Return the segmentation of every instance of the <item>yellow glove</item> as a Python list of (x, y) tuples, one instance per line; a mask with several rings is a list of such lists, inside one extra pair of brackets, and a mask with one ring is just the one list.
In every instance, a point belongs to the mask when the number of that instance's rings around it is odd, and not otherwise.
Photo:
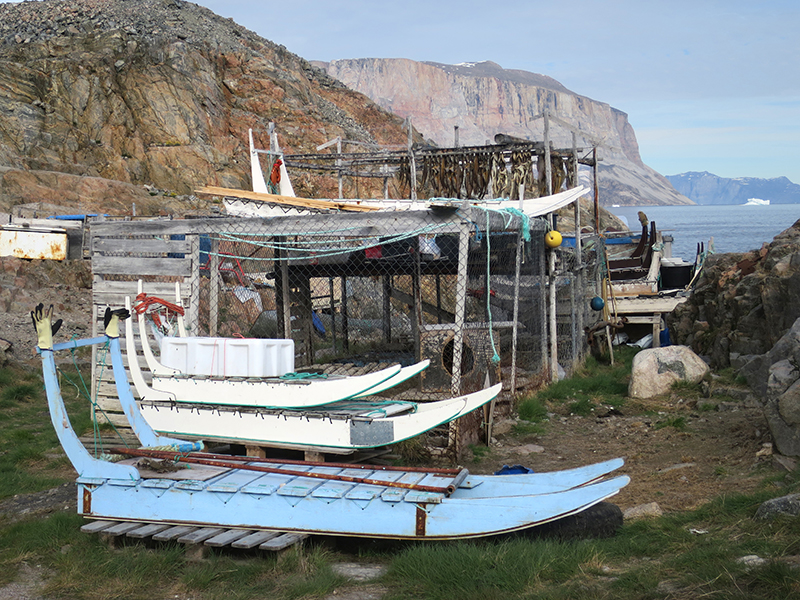
[(52, 318), (54, 309), (52, 304), (46, 311), (44, 305), (40, 302), (31, 313), (32, 320), (36, 331), (38, 340), (37, 345), (40, 349), (52, 349), (53, 345), (52, 339), (59, 329), (62, 323), (61, 318), (53, 323)]
[(110, 338), (119, 338), (119, 322), (125, 320), (130, 316), (130, 312), (124, 308), (117, 309), (112, 311), (109, 307), (107, 307), (104, 316), (104, 330), (106, 335)]

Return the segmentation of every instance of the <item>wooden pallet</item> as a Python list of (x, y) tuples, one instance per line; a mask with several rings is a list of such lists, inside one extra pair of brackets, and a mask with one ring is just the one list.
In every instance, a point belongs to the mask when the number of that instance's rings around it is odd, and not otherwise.
[(228, 547), (246, 550), (258, 549), (265, 551), (278, 552), (301, 542), (309, 536), (307, 534), (267, 530), (237, 529), (222, 527), (209, 527), (178, 525), (163, 523), (147, 523), (111, 520), (94, 520), (81, 527), (83, 533), (97, 534), (110, 545), (115, 545), (118, 539), (124, 537), (141, 540), (148, 539), (157, 542), (176, 541), (186, 546), (191, 558), (202, 558), (206, 549)]

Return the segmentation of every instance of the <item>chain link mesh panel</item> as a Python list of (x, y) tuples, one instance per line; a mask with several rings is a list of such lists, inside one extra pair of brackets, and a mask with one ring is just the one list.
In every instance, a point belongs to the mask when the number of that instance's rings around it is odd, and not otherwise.
[[(119, 303), (111, 288), (141, 280), (145, 295), (161, 295), (190, 309), (186, 319), (190, 335), (231, 337), (290, 338), (295, 342), (295, 369), (357, 375), (397, 362), (405, 366), (428, 358), (431, 362), (415, 391), (410, 383), (399, 390), (405, 398), (438, 399), (481, 389), (488, 383), (513, 382), (516, 392), (549, 380), (552, 358), (550, 316), (555, 310), (557, 361), (563, 371), (570, 372), (585, 350), (583, 327), (590, 319), (589, 300), (598, 293), (602, 247), (597, 239), (585, 244), (580, 260), (569, 246), (550, 251), (544, 244), (547, 221), (524, 217), (519, 211), (481, 208), (458, 202), (425, 210), (372, 214), (302, 214), (256, 219), (232, 218), (99, 223), (93, 226), (93, 259), (97, 289), (108, 287), (107, 304)], [(180, 282), (180, 300), (166, 289)], [(550, 271), (548, 255), (555, 252), (555, 273)], [(551, 306), (551, 285), (555, 286), (555, 304)], [(104, 296), (96, 291), (95, 304)]]

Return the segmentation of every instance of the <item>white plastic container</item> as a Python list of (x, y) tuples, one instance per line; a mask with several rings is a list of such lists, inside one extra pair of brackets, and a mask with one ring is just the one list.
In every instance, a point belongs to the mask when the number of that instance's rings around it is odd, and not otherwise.
[(161, 346), (161, 361), (163, 365), (180, 371), (186, 374), (199, 375), (242, 377), (277, 377), (294, 371), (294, 341), (290, 339), (257, 339), (194, 337), (164, 337)]

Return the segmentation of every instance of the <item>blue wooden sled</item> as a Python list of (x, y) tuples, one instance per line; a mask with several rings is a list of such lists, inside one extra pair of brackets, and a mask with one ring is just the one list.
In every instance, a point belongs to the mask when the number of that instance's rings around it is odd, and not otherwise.
[(188, 465), (179, 472), (157, 474), (131, 464), (114, 463), (94, 458), (86, 450), (69, 424), (56, 373), (54, 351), (88, 345), (110, 343), (114, 371), (124, 368), (119, 350), (118, 321), (120, 314), (106, 312), (106, 336), (53, 345), (51, 331), (52, 306), (48, 312), (40, 306), (32, 313), (37, 329), (50, 415), (60, 442), (78, 474), (78, 512), (86, 517), (141, 522), (300, 532), (305, 533), (403, 539), (452, 539), (477, 537), (520, 530), (580, 512), (613, 495), (630, 482), (627, 476), (603, 478), (624, 463), (619, 459), (564, 472), (491, 476), (470, 475), (464, 470), (417, 470), (375, 466), (283, 462), (197, 453), (198, 446), (156, 434), (139, 413), (125, 376), (114, 375), (124, 412), (144, 447), (132, 453), (158, 457), (168, 456)]

